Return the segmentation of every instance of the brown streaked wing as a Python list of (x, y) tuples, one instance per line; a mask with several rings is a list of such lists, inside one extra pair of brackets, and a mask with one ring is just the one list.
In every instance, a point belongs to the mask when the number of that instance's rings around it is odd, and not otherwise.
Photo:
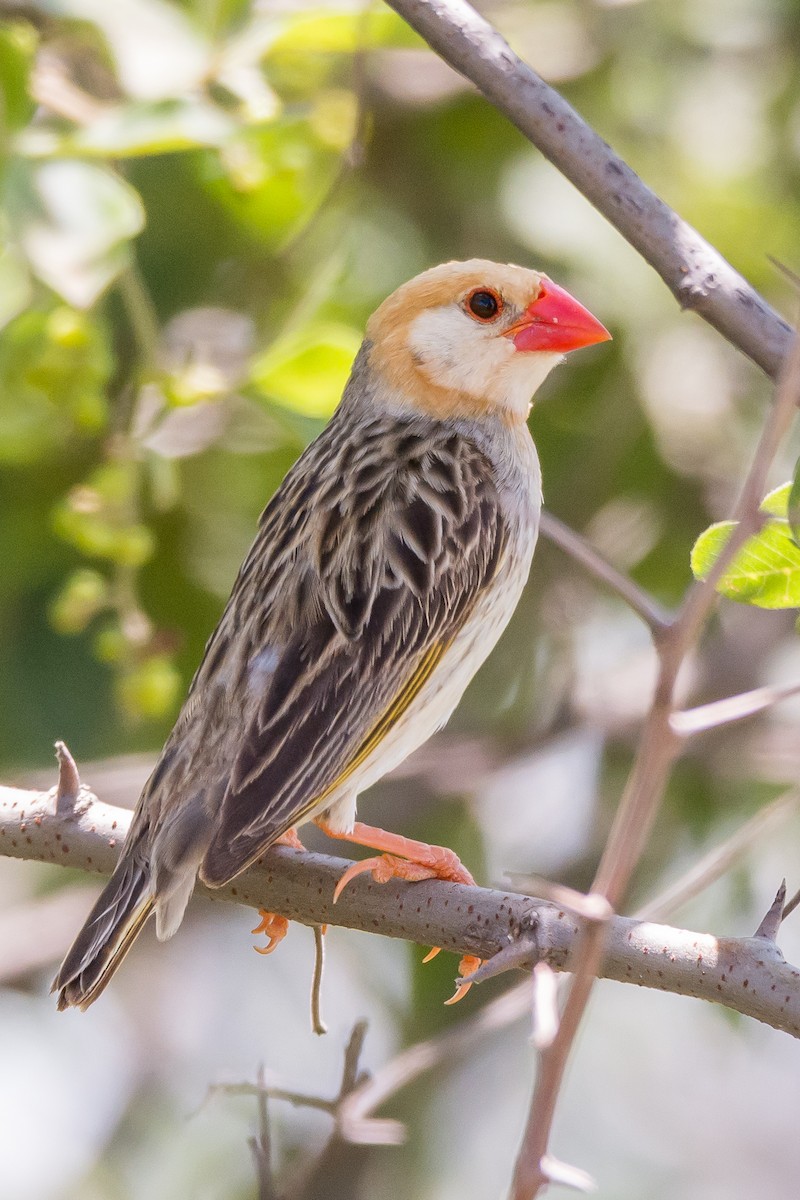
[[(242, 736), (213, 838), (200, 873), (211, 886), (224, 884), (261, 854), (280, 834), (320, 804), (363, 762), (402, 715), (437, 664), (496, 571), (507, 538), (490, 463), (471, 441), (437, 424), (376, 418), (360, 431), (358, 442), (344, 439), (327, 464), (333, 487), (322, 481), (291, 516), (293, 528), (312, 531), (298, 542), (291, 570), (275, 574), (266, 534), (282, 545), (277, 514), (267, 512), (262, 530), (263, 569), (298, 620), (279, 650), (256, 715)], [(260, 649), (269, 653), (275, 645), (267, 630)], [(292, 592), (302, 585), (306, 602), (301, 607)], [(251, 577), (258, 568), (251, 553)]]

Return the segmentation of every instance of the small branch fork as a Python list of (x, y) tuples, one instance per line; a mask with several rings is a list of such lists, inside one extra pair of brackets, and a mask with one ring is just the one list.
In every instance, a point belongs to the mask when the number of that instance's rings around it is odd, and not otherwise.
[[(319, 1193), (313, 1186), (309, 1189), (306, 1185), (319, 1176), (324, 1176), (328, 1159), (333, 1158), (339, 1144), (350, 1140), (342, 1130), (342, 1117), (347, 1101), (370, 1078), (359, 1066), (367, 1029), (367, 1021), (360, 1021), (355, 1024), (345, 1049), (341, 1083), (338, 1095), (333, 1099), (292, 1091), (269, 1081), (263, 1067), (259, 1068), (256, 1084), (246, 1083), (221, 1084), (210, 1087), (206, 1097), (206, 1104), (213, 1095), (254, 1096), (257, 1103), (258, 1122), (256, 1135), (250, 1138), (249, 1143), (254, 1160), (258, 1189), (258, 1200), (300, 1200), (310, 1191), (315, 1195)], [(268, 1104), (270, 1100), (281, 1100), (297, 1107), (312, 1108), (329, 1114), (334, 1120), (333, 1132), (321, 1152), (314, 1161), (303, 1166), (287, 1190), (280, 1193), (276, 1188), (272, 1159)]]

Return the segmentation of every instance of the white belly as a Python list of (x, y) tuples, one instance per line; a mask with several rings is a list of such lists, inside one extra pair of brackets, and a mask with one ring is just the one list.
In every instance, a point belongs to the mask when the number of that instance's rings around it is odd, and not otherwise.
[(335, 832), (350, 832), (355, 821), (357, 796), (394, 768), (445, 724), (458, 704), (470, 681), (496, 644), (514, 612), (528, 576), (536, 538), (536, 528), (519, 529), (498, 576), (452, 643), (426, 683), (404, 713), (358, 770), (307, 819), (325, 812), (327, 822)]

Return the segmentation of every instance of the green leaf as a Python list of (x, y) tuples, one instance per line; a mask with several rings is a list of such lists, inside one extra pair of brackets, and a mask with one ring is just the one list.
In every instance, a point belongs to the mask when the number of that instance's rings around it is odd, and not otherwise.
[(261, 52), (270, 82), (280, 94), (296, 98), (314, 96), (338, 71), (341, 58), (369, 48), (421, 46), (420, 38), (395, 14), (384, 8), (372, 10), (366, 17), (362, 11), (341, 9), (337, 12), (329, 9), (303, 10), (289, 16), (273, 35), (270, 27), (268, 39), (264, 37), (264, 22), (260, 27), (254, 24), (252, 36), (265, 38)]
[(28, 81), (30, 67), (36, 47), (36, 35), (29, 25), (11, 24), (0, 28), (0, 125), (12, 130), (20, 129), (29, 121), (35, 110), (35, 103), (29, 94)]
[(160, 654), (151, 657), (125, 671), (116, 681), (117, 698), (129, 719), (136, 721), (143, 719), (158, 719), (172, 712), (176, 705), (180, 693), (181, 675), (168, 655)]
[(144, 228), (144, 212), (138, 193), (108, 168), (72, 159), (32, 164), (17, 161), (8, 176), (6, 197), (13, 231), (35, 274), (45, 283), (76, 308), (89, 308), (128, 262), (127, 242)]
[(29, 304), (33, 290), (29, 271), (22, 255), (14, 247), (6, 247), (0, 254), (0, 330), (5, 326)]
[(0, 340), (0, 462), (29, 462), (52, 452), (62, 452), (65, 441), (77, 430), (93, 435), (103, 429), (107, 418), (107, 387), (114, 365), (107, 329), (104, 324), (89, 319), (84, 313), (59, 306), (50, 311), (27, 310), (7, 325)]
[(759, 507), (761, 512), (786, 520), (787, 516), (787, 506), (792, 484), (786, 483), (777, 487), (768, 493), (762, 501)]
[(787, 501), (787, 517), (794, 542), (800, 547), (800, 460), (799, 458), (795, 468), (794, 481), (790, 486)]
[(72, 573), (50, 605), (49, 610), (50, 622), (57, 631), (64, 634), (73, 635), (83, 632), (96, 615), (109, 603), (109, 587), (107, 579), (97, 571), (87, 568), (82, 568)]
[(366, 46), (378, 47), (419, 45), (419, 39), (409, 31), (408, 27), (394, 12), (384, 9), (372, 11), (366, 21), (360, 10), (347, 10), (343, 7), (339, 12), (323, 9), (301, 11), (291, 16), (270, 46), (270, 56), (289, 51), (304, 51), (351, 54)]
[(129, 95), (142, 99), (160, 99), (186, 93), (201, 86), (213, 62), (212, 47), (202, 35), (191, 17), (176, 5), (159, 0), (49, 0), (47, 7), (50, 13), (90, 22), (99, 28), (106, 40), (116, 65), (120, 84)]
[(223, 144), (238, 128), (237, 123), (217, 106), (206, 101), (193, 98), (188, 100), (133, 104), (114, 106), (89, 125), (64, 133), (44, 128), (30, 129), (19, 142), (20, 149), (32, 159), (69, 155), (127, 158), (176, 152), (203, 146), (217, 146)]
[(274, 401), (307, 417), (327, 417), (337, 405), (361, 340), (360, 335), (350, 327), (332, 323), (316, 324), (309, 329), (281, 340), (254, 362), (251, 377), (258, 389)]
[[(767, 609), (778, 609), (800, 607), (800, 548), (792, 539), (787, 521), (770, 519), (762, 530), (747, 541), (717, 585), (717, 589), (722, 595), (739, 602)], [(727, 542), (736, 523), (730, 520), (712, 526), (699, 537), (692, 550), (691, 565), (694, 575), (699, 579), (706, 578)]]
[(257, 235), (260, 241), (269, 246), (278, 246), (305, 223), (323, 199), (339, 165), (339, 153), (322, 142), (306, 119), (286, 118), (260, 128), (243, 129), (237, 138), (228, 143), (220, 160), (226, 175), (220, 176), (217, 158), (209, 168), (206, 184), (211, 194), (223, 204), (238, 224)]

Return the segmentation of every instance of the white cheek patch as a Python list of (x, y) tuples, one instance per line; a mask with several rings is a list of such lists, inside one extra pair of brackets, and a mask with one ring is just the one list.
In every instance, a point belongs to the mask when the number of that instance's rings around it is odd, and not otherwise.
[(487, 400), (518, 415), (527, 415), (532, 395), (563, 356), (555, 353), (517, 351), (512, 341), (498, 334), (492, 325), (480, 325), (454, 304), (425, 311), (410, 325), (409, 348), (418, 365), (437, 385), (457, 390), (481, 400)]

